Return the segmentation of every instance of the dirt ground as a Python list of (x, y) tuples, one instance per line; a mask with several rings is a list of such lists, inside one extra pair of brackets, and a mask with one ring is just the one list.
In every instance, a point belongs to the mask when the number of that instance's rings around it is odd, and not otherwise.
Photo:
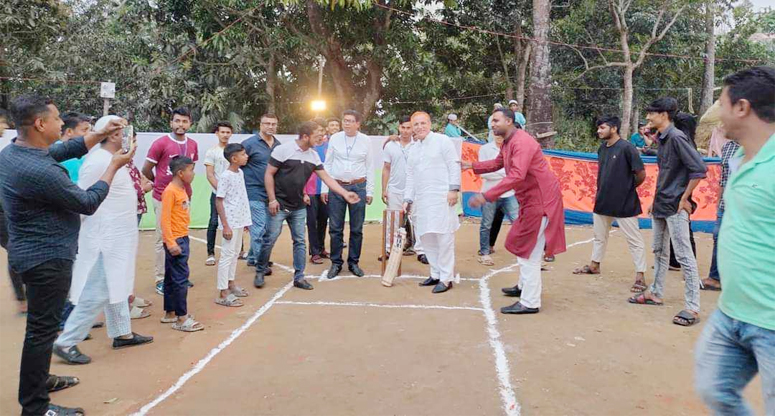
[[(321, 281), (309, 278), (315, 289), (309, 292), (290, 287), (291, 274), (280, 265), (292, 265), (289, 235), (286, 228), (274, 250), (275, 271), (263, 289), (252, 288), (252, 270), (243, 263), (238, 267), (237, 282), (251, 291), (243, 308), (226, 308), (214, 305), (216, 268), (203, 266), (206, 254), (203, 230), (192, 231), (191, 277), (196, 286), (189, 291), (189, 309), (207, 328), (201, 332), (185, 335), (159, 323), (163, 300), (153, 292), (153, 232), (142, 232), (135, 290), (139, 296), (154, 301), (151, 318), (133, 321), (133, 331), (156, 338), (152, 345), (113, 351), (104, 329), (93, 330), (94, 340), (82, 342), (80, 349), (94, 360), (87, 366), (68, 366), (55, 357), (51, 368), (54, 374), (79, 376), (83, 382), (75, 388), (52, 394), (55, 404), (84, 407), (89, 415), (120, 415), (138, 412), (154, 415), (250, 415), (254, 414), (387, 415), (492, 415), (496, 414), (591, 415), (700, 415), (708, 413), (693, 389), (693, 347), (703, 325), (684, 329), (671, 323), (672, 316), (683, 307), (681, 272), (669, 272), (664, 307), (629, 305), (626, 301), (632, 281), (632, 263), (622, 234), (613, 233), (601, 276), (573, 276), (570, 271), (587, 261), (591, 252), (591, 228), (569, 227), (566, 233), (570, 248), (544, 273), (542, 313), (528, 316), (502, 316), (498, 309), (514, 301), (500, 295), (500, 288), (516, 284), (519, 270), (511, 266), (515, 259), (503, 249), (504, 228), (495, 256), (496, 266), (488, 268), (476, 263), (478, 224), (464, 224), (456, 235), (457, 268), (464, 280), (447, 293), (435, 295), (416, 285), (428, 269), (411, 257), (404, 257), (404, 274), (416, 276), (401, 279), (390, 289), (379, 284), (380, 224), (367, 225), (361, 266), (371, 277)], [(19, 364), (25, 320), (16, 313), (7, 276), (0, 283), (0, 342), (0, 415), (18, 414), (17, 393)], [(701, 275), (707, 274), (712, 242), (708, 234), (696, 234)], [(745, 391), (757, 414), (764, 414), (758, 377)], [(703, 320), (715, 309), (718, 293), (702, 292)], [(309, 265), (307, 273), (318, 277), (328, 265)], [(649, 245), (651, 231), (643, 231)], [(0, 267), (5, 271), (5, 254)]]

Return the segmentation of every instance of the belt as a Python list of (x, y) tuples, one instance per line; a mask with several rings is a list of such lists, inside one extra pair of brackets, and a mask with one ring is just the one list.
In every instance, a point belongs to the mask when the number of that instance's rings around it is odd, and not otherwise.
[(337, 180), (337, 182), (341, 185), (353, 185), (362, 183), (366, 182), (366, 178), (364, 177), (362, 178), (355, 179), (351, 181), (347, 181)]

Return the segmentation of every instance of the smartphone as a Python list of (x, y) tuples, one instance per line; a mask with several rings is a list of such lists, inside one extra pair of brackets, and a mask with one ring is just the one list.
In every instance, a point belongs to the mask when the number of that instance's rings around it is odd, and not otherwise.
[(134, 130), (132, 125), (127, 125), (123, 130), (122, 146), (122, 150), (126, 153), (130, 151), (132, 141), (134, 137)]

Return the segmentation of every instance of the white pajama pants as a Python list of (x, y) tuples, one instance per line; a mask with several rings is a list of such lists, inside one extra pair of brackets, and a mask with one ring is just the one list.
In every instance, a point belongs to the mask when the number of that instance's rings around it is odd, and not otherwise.
[(541, 304), (542, 280), (541, 271), (541, 267), (546, 239), (545, 230), (548, 223), (546, 216), (542, 220), (536, 243), (528, 258), (517, 257), (518, 263), (520, 267), (520, 280), (518, 286), (522, 291), (520, 302), (523, 306), (530, 308), (540, 308)]
[(455, 233), (427, 233), (420, 236), (431, 270), (431, 277), (437, 279), (446, 284), (454, 280), (455, 253)]
[(162, 203), (154, 198), (152, 198), (153, 206), (156, 218), (155, 237), (156, 235), (155, 248), (155, 280), (157, 283), (164, 280), (165, 268), (165, 251), (163, 241), (161, 226), (161, 209)]
[(593, 251), (591, 260), (597, 263), (601, 263), (606, 250), (609, 234), (613, 221), (616, 220), (627, 241), (629, 250), (632, 256), (636, 272), (642, 273), (646, 272), (647, 267), (645, 249), (645, 243), (639, 228), (638, 217), (622, 218), (617, 218), (603, 215), (593, 214), (593, 226), (594, 232)]
[[(392, 210), (403, 210), (403, 193), (388, 192), (388, 200), (387, 209)], [(415, 233), (413, 240), (414, 240), (414, 249), (417, 255), (425, 254), (422, 243)], [(390, 253), (389, 252), (391, 242), (386, 241), (386, 252)], [(413, 234), (414, 232), (414, 227), (411, 227)], [(411, 213), (409, 220), (412, 221)]]
[(228, 290), (228, 283), (235, 280), (237, 266), (243, 238), (244, 230), (243, 226), (232, 229), (233, 233), (231, 240), (222, 239), (222, 243), (221, 254), (219, 259), (217, 277), (217, 290)]

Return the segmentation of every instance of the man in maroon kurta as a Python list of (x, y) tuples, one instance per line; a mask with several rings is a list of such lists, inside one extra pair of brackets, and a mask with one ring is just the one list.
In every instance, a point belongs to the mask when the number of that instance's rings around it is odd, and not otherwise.
[(517, 256), (520, 267), (520, 282), (515, 287), (502, 289), (507, 296), (520, 297), (520, 301), (501, 309), (501, 313), (516, 314), (539, 313), (541, 298), (541, 263), (544, 247), (548, 256), (564, 252), (566, 248), (564, 229), (564, 217), (562, 197), (558, 181), (545, 159), (538, 142), (523, 130), (516, 127), (514, 121), (514, 113), (508, 109), (498, 109), (493, 113), (492, 124), (494, 134), (504, 136), (506, 139), (497, 158), (491, 161), (471, 163), (467, 162), (463, 163), (463, 169), (472, 168), (478, 174), (496, 171), (505, 167), (506, 177), (500, 183), (483, 194), (478, 194), (469, 200), (469, 206), (478, 207), (488, 201), (496, 201), (501, 194), (513, 189), (520, 205), (519, 217), (510, 229), (505, 245), (506, 249)]

